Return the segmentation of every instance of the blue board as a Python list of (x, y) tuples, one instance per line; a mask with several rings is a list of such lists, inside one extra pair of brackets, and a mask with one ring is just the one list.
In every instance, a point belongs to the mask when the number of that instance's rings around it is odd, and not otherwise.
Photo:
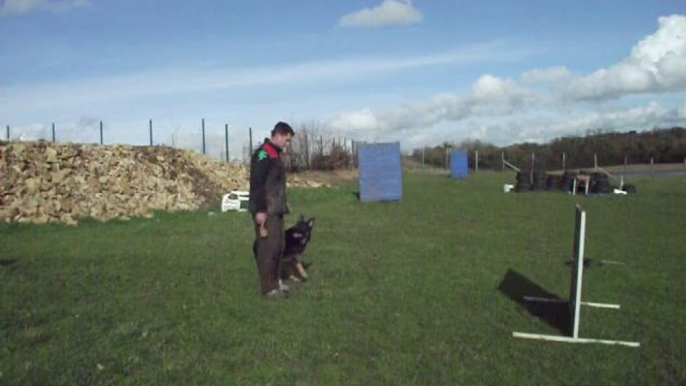
[(394, 143), (380, 143), (361, 145), (358, 150), (359, 179), (360, 193), (360, 200), (364, 202), (371, 201), (396, 201), (401, 199), (402, 193), (402, 178), (400, 148), (400, 144), (396, 142)]
[(450, 174), (452, 178), (464, 178), (468, 177), (468, 165), (467, 152), (463, 150), (452, 150), (450, 158)]

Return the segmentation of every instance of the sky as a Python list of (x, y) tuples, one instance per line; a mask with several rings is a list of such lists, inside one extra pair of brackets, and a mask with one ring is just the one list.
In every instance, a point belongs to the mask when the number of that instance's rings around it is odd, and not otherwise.
[(103, 121), (105, 143), (148, 144), (150, 118), (153, 122), (154, 143), (201, 149), (201, 121), (204, 117), (208, 152), (218, 156), (224, 147), (224, 129), (228, 125), (231, 157), (241, 157), (251, 127), (260, 141), (280, 119), (299, 129), (303, 124), (335, 137), (367, 141), (400, 141), (403, 150), (474, 139), (502, 146), (523, 141), (546, 142), (559, 136), (583, 135), (590, 130), (626, 131), (686, 125), (686, 0), (509, 0), (288, 0), (202, 0), (0, 0), (0, 124), (16, 139), (51, 138), (51, 124), (55, 124), (57, 141), (99, 142), (99, 121)]

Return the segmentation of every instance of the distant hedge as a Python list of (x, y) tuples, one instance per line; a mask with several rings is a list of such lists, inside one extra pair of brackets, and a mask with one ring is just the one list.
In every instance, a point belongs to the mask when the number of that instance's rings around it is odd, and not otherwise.
[(667, 129), (655, 129), (643, 132), (630, 131), (625, 133), (594, 131), (583, 137), (573, 136), (558, 138), (544, 144), (523, 143), (500, 147), (480, 141), (464, 141), (458, 144), (447, 142), (439, 146), (415, 149), (411, 157), (421, 162), (423, 149), (425, 165), (445, 167), (447, 148), (460, 149), (469, 151), (469, 165), (472, 169), (475, 164), (475, 151), (479, 152), (479, 168), (488, 169), (500, 169), (502, 165), (501, 157), (503, 153), (507, 161), (521, 168), (530, 169), (532, 164), (532, 153), (535, 153), (535, 168), (561, 169), (563, 153), (565, 157), (565, 168), (575, 168), (592, 167), (594, 163), (594, 155), (598, 154), (598, 165), (623, 165), (625, 161), (629, 164), (638, 164), (649, 163), (652, 157), (655, 163), (683, 163), (686, 158), (686, 129), (678, 127)]

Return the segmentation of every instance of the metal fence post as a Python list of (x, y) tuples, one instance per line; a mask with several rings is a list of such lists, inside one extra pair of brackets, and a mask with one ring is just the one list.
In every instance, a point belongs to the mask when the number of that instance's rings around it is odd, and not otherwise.
[(203, 117), (202, 120), (202, 152), (204, 156), (206, 154), (206, 150), (205, 133), (205, 121)]
[(225, 150), (226, 162), (228, 163), (230, 158), (229, 155), (229, 148), (228, 129), (228, 124), (225, 124)]
[(153, 124), (152, 119), (149, 119), (149, 132), (150, 142), (150, 146), (153, 146)]
[(249, 127), (249, 147), (250, 145), (249, 152), (249, 157), (251, 157), (253, 152), (253, 140), (252, 129), (253, 128)]
[(54, 144), (56, 140), (55, 129), (55, 125), (53, 121), (52, 126), (52, 141)]

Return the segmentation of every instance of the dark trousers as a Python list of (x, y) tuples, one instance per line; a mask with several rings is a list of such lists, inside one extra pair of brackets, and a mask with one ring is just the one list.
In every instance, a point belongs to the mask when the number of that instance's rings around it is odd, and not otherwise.
[(278, 286), (280, 264), (285, 246), (284, 221), (283, 216), (275, 215), (269, 215), (266, 221), (265, 228), (268, 232), (268, 236), (264, 238), (260, 236), (260, 226), (255, 224), (255, 241), (253, 247), (259, 275), (261, 291), (264, 294), (279, 287)]

